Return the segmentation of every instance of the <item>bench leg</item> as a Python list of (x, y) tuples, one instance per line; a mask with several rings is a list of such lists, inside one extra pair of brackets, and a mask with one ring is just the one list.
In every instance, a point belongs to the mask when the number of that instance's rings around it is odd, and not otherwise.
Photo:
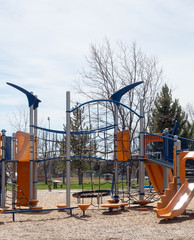
[(113, 208), (109, 208), (109, 212), (112, 212), (113, 210)]

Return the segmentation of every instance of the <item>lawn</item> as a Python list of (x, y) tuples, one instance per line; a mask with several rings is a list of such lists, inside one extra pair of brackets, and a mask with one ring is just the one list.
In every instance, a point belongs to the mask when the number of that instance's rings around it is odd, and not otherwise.
[[(79, 185), (78, 182), (78, 180), (74, 179), (70, 181), (70, 187), (71, 189), (84, 190), (89, 190), (96, 189), (94, 190), (103, 189), (111, 189), (112, 183), (112, 181), (110, 181), (100, 180), (100, 185), (98, 178), (97, 180), (93, 180), (93, 184), (91, 184), (91, 180), (89, 179), (85, 179), (83, 185)], [(48, 189), (48, 184), (46, 184), (43, 182), (38, 182), (38, 190), (44, 190)], [(126, 181), (123, 181), (123, 184), (120, 180), (119, 184), (119, 188), (123, 188), (122, 187), (126, 188), (127, 186)], [(66, 184), (58, 183), (57, 188), (58, 189), (66, 189)], [(145, 180), (145, 185), (149, 185), (149, 181)], [(51, 184), (51, 188), (53, 189), (53, 184)], [(134, 182), (133, 180), (133, 185), (135, 185), (138, 183), (134, 184)]]

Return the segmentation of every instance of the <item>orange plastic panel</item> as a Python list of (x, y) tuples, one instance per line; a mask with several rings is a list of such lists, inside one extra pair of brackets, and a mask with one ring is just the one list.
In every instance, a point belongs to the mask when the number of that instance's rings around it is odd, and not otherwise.
[(29, 196), (29, 181), (30, 167), (30, 163), (28, 162), (18, 162), (17, 167), (17, 183), (18, 187), (17, 196), (18, 201), (17, 206), (29, 206), (28, 202)]
[[(154, 163), (147, 161), (148, 162), (144, 162), (146, 169), (147, 172), (149, 176), (151, 182), (155, 190), (158, 194), (162, 194), (163, 190), (163, 167), (155, 163)], [(144, 137), (145, 155), (146, 157), (146, 148), (149, 143), (154, 142), (162, 142), (163, 140), (162, 136), (156, 136), (149, 134), (151, 135), (145, 135)], [(171, 182), (173, 181), (173, 177), (172, 172), (169, 168), (169, 182)]]
[(123, 130), (125, 131), (118, 132), (117, 135), (117, 160), (120, 161), (128, 161), (130, 158), (130, 134), (128, 130)]
[(191, 152), (180, 152), (179, 156), (180, 158), (180, 181), (182, 185), (185, 181), (185, 164), (186, 160), (190, 159), (194, 160), (194, 151), (189, 151)]
[[(161, 136), (156, 136), (149, 134), (151, 135), (144, 135), (144, 148), (146, 153), (146, 148), (149, 143), (154, 142), (163, 142), (163, 140), (162, 136), (160, 137)], [(160, 135), (159, 133), (158, 135)]]
[(16, 134), (16, 159), (20, 161), (18, 162), (29, 162), (30, 160), (30, 134), (28, 133), (23, 132), (19, 131)]

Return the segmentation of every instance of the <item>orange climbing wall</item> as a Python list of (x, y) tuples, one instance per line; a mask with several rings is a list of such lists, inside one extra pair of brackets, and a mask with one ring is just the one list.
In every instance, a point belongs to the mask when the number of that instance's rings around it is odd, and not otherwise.
[(118, 161), (128, 161), (130, 158), (130, 134), (128, 130), (123, 130), (125, 131), (118, 132), (117, 135), (117, 157)]
[[(18, 131), (16, 134), (16, 159), (19, 160), (19, 161), (17, 165), (17, 182), (18, 188), (17, 195), (18, 201), (17, 206), (29, 206), (27, 202), (27, 199), (29, 199), (29, 185), (30, 165), (30, 135), (31, 134)], [(24, 196), (25, 194), (25, 198)]]

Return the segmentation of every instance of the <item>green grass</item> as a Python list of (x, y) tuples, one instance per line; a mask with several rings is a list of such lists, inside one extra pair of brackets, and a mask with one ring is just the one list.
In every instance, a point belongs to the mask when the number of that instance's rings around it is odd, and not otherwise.
[[(82, 190), (82, 186), (84, 189), (85, 190), (91, 190), (92, 188), (92, 184), (91, 186), (90, 181), (85, 182), (83, 182), (87, 184), (80, 185), (79, 186), (78, 181), (71, 181), (70, 186), (71, 190), (72, 189)], [(40, 190), (46, 190), (48, 189), (48, 185), (43, 182), (39, 182), (37, 187), (39, 191)], [(105, 182), (101, 182), (101, 184), (104, 184), (100, 186), (101, 189), (110, 189), (112, 184), (110, 183)], [(94, 180), (93, 189), (99, 189), (99, 186), (98, 182)], [(66, 184), (62, 184), (62, 188), (58, 183), (58, 188), (56, 189), (66, 189)], [(53, 190), (53, 183), (51, 186)]]
[[(82, 190), (82, 186), (84, 190), (91, 190), (92, 188), (97, 190), (98, 188), (99, 190), (99, 181), (97, 180), (92, 181), (95, 183), (92, 185), (90, 184), (90, 180), (85, 180), (83, 186), (78, 184), (78, 181), (74, 180), (71, 180), (70, 187), (73, 191), (74, 189), (81, 190)], [(100, 189), (111, 189), (112, 183), (111, 181), (108, 182), (103, 180), (100, 183)], [(38, 182), (38, 187), (37, 185), (38, 190), (48, 190), (48, 185), (43, 182)], [(61, 188), (59, 184), (57, 189), (67, 189), (66, 188), (66, 184), (62, 184), (62, 188)], [(145, 185), (149, 185), (149, 181), (147, 180), (145, 180)], [(124, 189), (127, 185), (125, 181), (124, 180), (123, 184)], [(122, 184), (123, 183), (119, 182), (119, 188), (122, 188)], [(135, 185), (138, 183), (133, 181), (134, 185)], [(53, 190), (53, 183), (51, 186)]]

